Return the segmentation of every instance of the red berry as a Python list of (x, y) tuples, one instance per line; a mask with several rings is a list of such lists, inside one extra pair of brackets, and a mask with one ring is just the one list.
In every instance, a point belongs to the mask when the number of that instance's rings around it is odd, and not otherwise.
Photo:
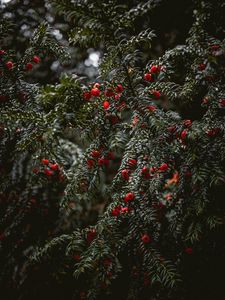
[(91, 95), (95, 97), (99, 97), (100, 95), (100, 90), (97, 88), (92, 88), (91, 91)]
[(150, 69), (150, 73), (157, 73), (158, 71), (158, 67), (155, 65), (153, 65)]
[(159, 99), (161, 97), (161, 93), (159, 91), (155, 90), (151, 92), (153, 93), (152, 94), (155, 99)]
[(94, 158), (99, 158), (101, 154), (98, 150), (94, 150), (91, 152), (91, 156)]
[(148, 73), (147, 72), (144, 76), (144, 80), (149, 81), (153, 81), (152, 75)]
[(185, 126), (190, 127), (192, 125), (192, 121), (188, 119), (186, 120), (184, 120), (183, 123)]
[(124, 198), (124, 201), (127, 202), (131, 201), (135, 199), (135, 195), (131, 192), (130, 192), (126, 194)]
[(220, 128), (214, 128), (212, 129), (207, 131), (207, 135), (210, 137), (217, 135), (219, 132), (220, 134)]
[(95, 237), (96, 237), (97, 233), (95, 229), (91, 229), (93, 230), (88, 231), (87, 236), (87, 240), (89, 243), (92, 242)]
[(159, 167), (160, 172), (161, 171), (167, 171), (169, 167), (168, 168), (168, 164), (164, 163)]
[(182, 140), (186, 139), (188, 132), (188, 130), (184, 129), (181, 133), (181, 138)]
[(104, 101), (103, 104), (103, 106), (105, 110), (109, 108), (110, 107), (110, 103), (108, 101)]
[(86, 100), (90, 100), (92, 95), (91, 94), (91, 93), (87, 91), (86, 90), (83, 94), (84, 99)]
[(49, 160), (47, 159), (42, 159), (41, 163), (42, 161), (42, 164), (47, 165), (49, 164)]
[(147, 109), (151, 112), (154, 112), (157, 108), (155, 106), (151, 105), (147, 106), (146, 109)]
[(45, 169), (44, 172), (46, 176), (52, 176), (53, 174), (53, 172), (51, 170), (47, 169)]
[(4, 55), (6, 52), (4, 50), (0, 50), (0, 55)]
[(121, 171), (121, 175), (124, 180), (129, 180), (129, 170), (125, 169)]
[(129, 159), (128, 164), (132, 167), (136, 166), (137, 164), (137, 163), (136, 159)]
[(220, 99), (219, 102), (222, 107), (225, 107), (225, 99)]
[(193, 248), (189, 247), (187, 247), (186, 249), (185, 247), (185, 251), (184, 249), (185, 253), (189, 254), (189, 255), (193, 253)]
[(108, 88), (105, 92), (105, 96), (108, 97), (113, 97), (115, 94), (112, 89), (113, 88)]
[(33, 68), (33, 67), (32, 63), (27, 63), (26, 66), (27, 71), (28, 70), (32, 70)]
[(76, 262), (80, 261), (81, 257), (79, 254), (75, 254), (73, 257), (73, 258)]
[(119, 83), (115, 89), (117, 93), (122, 93), (124, 89), (122, 85), (120, 84)]
[(8, 61), (8, 63), (7, 61), (5, 65), (6, 67), (6, 68), (10, 70), (11, 69), (12, 69), (14, 65), (12, 61)]
[(212, 45), (211, 48), (212, 50), (216, 50), (220, 49), (220, 45)]
[(50, 164), (50, 168), (53, 170), (58, 170), (59, 168), (58, 164)]
[(114, 94), (114, 98), (117, 102), (119, 100), (120, 96), (120, 94), (116, 94), (115, 96)]
[(35, 55), (34, 57), (33, 55), (33, 59), (32, 59), (34, 63), (38, 64), (39, 62), (40, 64), (40, 57)]
[(141, 175), (142, 173), (143, 175), (148, 173), (149, 172), (149, 168), (145, 166), (144, 166), (141, 171)]
[(147, 234), (143, 234), (145, 235), (142, 235), (141, 239), (144, 244), (146, 244), (150, 243), (151, 239), (151, 237)]
[(95, 83), (93, 87), (97, 89), (101, 88), (100, 87), (100, 84), (99, 83)]
[(129, 212), (129, 208), (128, 207), (124, 207), (121, 209), (121, 213), (124, 213)]
[(121, 206), (119, 205), (115, 207), (112, 211), (112, 216), (118, 216), (119, 215), (121, 210)]
[(201, 71), (205, 70), (206, 66), (207, 65), (203, 63), (198, 65), (198, 69)]

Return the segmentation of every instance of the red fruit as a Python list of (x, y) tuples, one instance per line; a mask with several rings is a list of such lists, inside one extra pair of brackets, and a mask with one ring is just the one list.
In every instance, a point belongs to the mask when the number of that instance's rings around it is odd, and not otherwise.
[(91, 94), (91, 93), (87, 91), (86, 90), (83, 94), (84, 99), (86, 100), (90, 100), (92, 95)]
[(161, 171), (167, 171), (169, 167), (168, 168), (168, 164), (164, 163), (159, 167), (160, 172)]
[(153, 81), (152, 75), (150, 73), (146, 73), (144, 76), (144, 80), (149, 81)]
[(189, 247), (187, 247), (186, 249), (185, 247), (185, 251), (184, 249), (185, 253), (189, 254), (189, 255), (193, 253), (193, 248)]
[(181, 134), (181, 138), (182, 140), (186, 139), (188, 132), (186, 129), (182, 131)]
[(147, 109), (151, 112), (154, 112), (157, 108), (155, 106), (151, 105), (147, 106), (146, 109)]
[(112, 216), (118, 216), (119, 215), (121, 210), (121, 206), (119, 205), (115, 207), (112, 211)]
[(131, 192), (130, 192), (126, 194), (124, 198), (124, 201), (127, 202), (131, 201), (135, 199), (135, 195)]
[(0, 50), (0, 55), (4, 55), (6, 52), (4, 50)]
[(108, 101), (104, 101), (103, 104), (104, 109), (108, 109), (110, 107), (110, 103)]
[(33, 55), (33, 59), (32, 59), (34, 63), (38, 64), (39, 62), (40, 64), (40, 57), (35, 55), (34, 57)]
[(94, 158), (99, 158), (101, 155), (100, 151), (96, 150), (94, 150), (91, 152), (91, 156)]
[(119, 83), (115, 89), (117, 93), (122, 93), (124, 89), (122, 85), (120, 84)]
[(50, 168), (53, 170), (58, 170), (59, 168), (58, 164), (50, 164)]
[(95, 164), (94, 160), (87, 160), (88, 169), (89, 167), (91, 169), (94, 165)]
[(76, 262), (80, 261), (81, 257), (79, 254), (75, 254), (73, 257), (73, 258)]
[(204, 63), (198, 65), (198, 69), (201, 71), (205, 70), (206, 66), (206, 64), (202, 64)]
[(47, 165), (49, 164), (49, 160), (47, 159), (43, 159), (41, 160), (42, 164)]
[(95, 97), (99, 97), (100, 95), (100, 90), (97, 88), (92, 88), (91, 91), (91, 95)]
[(27, 71), (28, 70), (32, 70), (33, 68), (33, 67), (32, 63), (27, 63), (26, 66)]
[(137, 161), (134, 159), (129, 159), (128, 163), (131, 167), (135, 167), (137, 165)]
[(103, 157), (98, 160), (98, 165), (101, 166), (105, 165), (108, 166), (109, 164), (109, 160), (106, 158)]
[(152, 173), (156, 172), (157, 168), (155, 167), (151, 167), (150, 170), (151, 174)]
[(150, 73), (157, 73), (158, 71), (158, 67), (155, 65), (153, 65), (150, 69)]
[(174, 133), (176, 130), (176, 125), (171, 125), (173, 126), (170, 126), (167, 128), (170, 133)]
[(161, 97), (161, 93), (159, 91), (155, 90), (156, 91), (152, 91), (152, 95), (153, 95), (155, 99), (159, 99)]
[(219, 132), (220, 134), (220, 128), (214, 128), (212, 129), (207, 131), (207, 135), (210, 137), (217, 135)]
[(39, 168), (38, 167), (34, 167), (32, 170), (33, 173), (36, 174), (39, 172)]
[(141, 171), (141, 174), (145, 175), (146, 174), (149, 172), (149, 168), (145, 166), (144, 166)]
[(124, 180), (129, 180), (129, 170), (125, 169), (121, 171), (121, 175)]
[(144, 244), (146, 244), (150, 243), (151, 239), (151, 237), (147, 234), (143, 234), (145, 235), (142, 235), (141, 239)]
[(115, 102), (116, 101), (118, 101), (120, 97), (120, 94), (118, 94), (114, 95)]
[(46, 176), (52, 176), (53, 174), (53, 172), (51, 170), (47, 169), (45, 169), (44, 172)]
[(87, 232), (87, 240), (89, 243), (92, 242), (95, 237), (96, 237), (97, 233), (95, 229), (93, 229)]
[(6, 67), (6, 68), (10, 70), (11, 69), (12, 69), (14, 65), (12, 61), (8, 61), (8, 63), (7, 61), (5, 65)]
[(190, 127), (192, 125), (192, 121), (188, 119), (186, 120), (184, 120), (183, 123), (185, 126)]

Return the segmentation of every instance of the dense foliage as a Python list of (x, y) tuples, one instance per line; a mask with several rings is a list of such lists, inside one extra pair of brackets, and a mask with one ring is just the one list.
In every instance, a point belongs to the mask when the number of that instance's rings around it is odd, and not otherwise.
[[(183, 43), (169, 47), (159, 56), (156, 25), (161, 22), (159, 13), (169, 9), (165, 0), (134, 1), (50, 0), (51, 4), (70, 24), (69, 42), (76, 47), (101, 49), (103, 53), (99, 67), (99, 76), (94, 83), (73, 74), (63, 74), (57, 84), (44, 86), (28, 83), (25, 79), (31, 70), (38, 68), (44, 58), (54, 54), (62, 60), (68, 59), (66, 51), (55, 42), (46, 24), (42, 24), (34, 34), (29, 47), (20, 59), (8, 48), (6, 34), (10, 35), (7, 20), (3, 21), (0, 29), (2, 40), (0, 52), (0, 135), (1, 139), (0, 158), (1, 181), (0, 216), (0, 287), (6, 294), (5, 299), (98, 299), (182, 299), (186, 300), (205, 299), (222, 300), (225, 292), (223, 286), (225, 255), (224, 225), (225, 209), (224, 201), (225, 187), (225, 145), (224, 140), (225, 78), (224, 1), (220, 0), (213, 4), (208, 1), (192, 1), (182, 3), (185, 12), (193, 11), (193, 17), (188, 17), (192, 24)], [(175, 7), (171, 5), (170, 9), (173, 16)], [(179, 40), (179, 35), (174, 34), (175, 41)]]

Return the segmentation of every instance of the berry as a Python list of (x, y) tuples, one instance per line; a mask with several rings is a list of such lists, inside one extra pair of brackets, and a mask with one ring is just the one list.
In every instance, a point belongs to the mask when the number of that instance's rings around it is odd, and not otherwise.
[(207, 131), (207, 135), (210, 137), (212, 137), (220, 133), (220, 128), (214, 128), (212, 129)]
[(99, 158), (101, 154), (100, 153), (98, 150), (94, 150), (91, 152), (91, 156), (94, 158)]
[(94, 165), (95, 164), (94, 160), (87, 160), (88, 169), (89, 167), (91, 169)]
[(111, 213), (112, 213), (112, 216), (118, 216), (119, 215), (121, 210), (121, 206), (119, 205), (117, 206), (113, 209)]
[(119, 83), (115, 89), (116, 92), (118, 93), (122, 93), (124, 89), (122, 85), (120, 84)]
[(161, 171), (167, 171), (169, 167), (168, 168), (168, 164), (164, 163), (159, 167), (160, 172)]
[(109, 108), (110, 107), (110, 103), (108, 101), (104, 101), (103, 104), (103, 106), (105, 110)]
[(152, 75), (148, 73), (147, 72), (144, 76), (144, 80), (149, 81), (153, 81)]
[(150, 243), (151, 239), (151, 237), (147, 234), (143, 234), (145, 235), (142, 235), (141, 239), (144, 244), (146, 244)]
[(121, 209), (121, 213), (124, 213), (129, 212), (129, 208), (128, 207), (124, 207)]
[(95, 237), (96, 237), (97, 233), (95, 229), (91, 229), (93, 230), (88, 231), (87, 236), (87, 240), (89, 243), (92, 242)]
[(5, 65), (7, 69), (11, 70), (12, 69), (14, 65), (12, 61), (8, 61), (8, 63), (7, 61)]
[(188, 132), (185, 128), (181, 133), (181, 138), (182, 140), (186, 139)]
[(206, 66), (207, 65), (203, 63), (198, 65), (198, 69), (201, 71), (205, 70)]
[(53, 170), (58, 170), (59, 168), (58, 164), (54, 163), (56, 164), (50, 164), (50, 168)]
[(192, 121), (188, 119), (186, 120), (184, 120), (183, 123), (185, 126), (190, 127), (192, 125)]
[(129, 170), (125, 169), (121, 171), (121, 175), (124, 180), (129, 180)]
[(159, 91), (155, 90), (151, 92), (153, 93), (152, 94), (155, 99), (159, 99), (161, 97), (161, 93)]
[(113, 88), (108, 88), (105, 92), (105, 96), (108, 97), (113, 97), (115, 94), (112, 89)]
[(32, 63), (27, 63), (26, 66), (27, 71), (28, 70), (32, 70), (33, 68), (33, 67)]
[(73, 257), (73, 258), (76, 262), (80, 261), (81, 257), (79, 254), (75, 254)]
[(136, 159), (129, 159), (128, 163), (131, 167), (135, 167), (137, 164), (137, 163)]
[(100, 90), (97, 88), (92, 88), (91, 91), (91, 95), (95, 97), (99, 97), (100, 95)]
[(46, 176), (52, 176), (53, 174), (53, 172), (51, 170), (47, 169), (45, 169), (44, 172)]
[(93, 87), (97, 89), (101, 88), (100, 87), (100, 84), (99, 83), (95, 83)]
[(189, 254), (189, 255), (193, 253), (193, 248), (189, 247), (187, 247), (186, 249), (185, 247), (185, 251), (184, 249), (185, 253)]
[(145, 108), (151, 112), (154, 112), (157, 108), (155, 106), (151, 105), (150, 105)]
[(89, 100), (90, 100), (92, 95), (91, 94), (91, 93), (87, 91), (86, 90), (83, 94), (84, 99), (88, 101)]
[(221, 107), (225, 107), (225, 99), (220, 99), (219, 102)]
[(216, 50), (220, 49), (220, 45), (212, 45), (211, 48), (212, 50)]
[(158, 67), (155, 65), (153, 65), (150, 69), (150, 73), (157, 73), (158, 71)]
[(35, 55), (34, 57), (33, 55), (33, 59), (32, 59), (34, 63), (38, 64), (39, 62), (40, 64), (40, 57)]
[(145, 175), (146, 174), (149, 172), (149, 168), (148, 168), (145, 166), (144, 166), (141, 171), (141, 174)]
[(49, 160), (47, 159), (42, 159), (41, 163), (42, 161), (42, 164), (47, 165), (49, 164)]
[(7, 53), (3, 50), (0, 50), (0, 55), (3, 55)]
[(131, 201), (135, 199), (135, 195), (131, 192), (130, 192), (126, 194), (124, 198), (124, 201), (127, 202)]

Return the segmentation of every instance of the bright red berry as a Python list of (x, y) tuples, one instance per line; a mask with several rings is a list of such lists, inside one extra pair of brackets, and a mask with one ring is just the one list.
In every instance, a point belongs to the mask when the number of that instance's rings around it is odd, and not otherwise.
[(207, 65), (203, 63), (198, 65), (198, 69), (201, 71), (205, 70), (206, 66)]
[(101, 92), (100, 91), (98, 88), (92, 88), (91, 91), (91, 95), (95, 97), (99, 97)]
[(182, 140), (186, 139), (188, 132), (185, 128), (181, 133), (181, 138)]
[(153, 95), (155, 99), (159, 99), (161, 97), (161, 93), (159, 91), (155, 90), (153, 92), (152, 90), (152, 95)]
[(87, 160), (87, 164), (89, 169), (90, 169), (94, 166), (95, 162), (94, 160)]
[(141, 239), (144, 244), (146, 244), (150, 243), (151, 239), (151, 237), (147, 234), (143, 234), (145, 235), (142, 235)]
[(184, 120), (183, 123), (185, 126), (190, 127), (192, 125), (192, 121), (188, 119), (186, 120)]
[(154, 112), (157, 108), (155, 106), (151, 105), (150, 105), (145, 108), (151, 112)]
[(121, 172), (121, 175), (124, 180), (129, 180), (129, 170), (125, 169), (124, 168)]
[(168, 168), (168, 164), (164, 163), (159, 167), (160, 172), (161, 171), (167, 171), (169, 167)]
[(153, 78), (151, 74), (150, 73), (146, 73), (144, 76), (144, 80), (149, 81), (153, 81)]
[(87, 232), (87, 240), (89, 243), (92, 242), (95, 237), (96, 237), (97, 233), (95, 229), (93, 229)]
[(137, 164), (137, 160), (135, 159), (129, 159), (128, 163), (131, 167), (135, 167)]
[(11, 70), (12, 69), (14, 65), (12, 61), (8, 61), (8, 63), (7, 61), (5, 65), (7, 69)]
[(34, 63), (38, 64), (39, 62), (40, 64), (40, 57), (36, 55), (32, 57), (34, 58), (32, 59)]
[(47, 169), (45, 169), (44, 172), (46, 176), (52, 176), (53, 174), (53, 172), (51, 170)]
[(108, 101), (104, 101), (103, 104), (103, 106), (105, 110), (109, 108), (110, 107), (110, 103)]
[(153, 65), (150, 69), (150, 73), (157, 73), (158, 71), (158, 67), (155, 65)]
[(124, 198), (124, 201), (127, 202), (131, 201), (135, 199), (135, 197), (134, 193), (130, 192), (126, 194)]
[(50, 168), (53, 170), (58, 170), (59, 168), (58, 164), (54, 163), (56, 164), (50, 164)]
[(42, 164), (47, 165), (49, 164), (49, 160), (47, 159), (42, 159), (41, 163), (42, 161)]
[(149, 172), (149, 168), (145, 166), (144, 166), (141, 171), (141, 174), (147, 174)]

